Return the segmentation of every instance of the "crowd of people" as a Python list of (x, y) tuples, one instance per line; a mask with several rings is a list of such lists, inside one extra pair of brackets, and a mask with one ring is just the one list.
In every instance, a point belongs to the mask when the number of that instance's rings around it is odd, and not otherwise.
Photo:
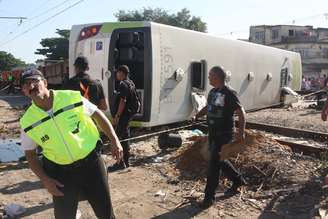
[(318, 78), (312, 77), (304, 77), (303, 75), (302, 79), (301, 90), (306, 91), (317, 91), (325, 87), (328, 87), (328, 79), (327, 75), (323, 75), (322, 77), (316, 77)]

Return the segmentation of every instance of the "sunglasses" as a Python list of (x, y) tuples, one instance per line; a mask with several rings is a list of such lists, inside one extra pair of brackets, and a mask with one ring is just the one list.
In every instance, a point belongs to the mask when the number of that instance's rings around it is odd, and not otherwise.
[(35, 85), (34, 86), (38, 84), (42, 79), (29, 79), (22, 82), (22, 87), (26, 87), (31, 85)]

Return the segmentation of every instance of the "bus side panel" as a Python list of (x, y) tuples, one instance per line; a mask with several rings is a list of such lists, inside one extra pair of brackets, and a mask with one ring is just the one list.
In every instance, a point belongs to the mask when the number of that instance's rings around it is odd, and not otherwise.
[[(190, 65), (194, 61), (206, 60), (208, 70), (213, 66), (218, 65), (223, 66), (226, 71), (231, 71), (232, 75), (231, 80), (228, 84), (237, 91), (242, 103), (246, 109), (252, 109), (264, 107), (279, 103), (280, 99), (280, 91), (281, 69), (287, 57), (289, 67), (288, 71), (293, 71), (291, 63), (294, 53), (272, 48), (244, 42), (224, 39), (210, 36), (200, 33), (160, 25), (160, 66), (160, 90), (159, 119), (158, 123), (163, 124), (186, 120), (191, 116), (192, 108), (190, 99), (191, 89)], [(185, 73), (181, 81), (174, 80), (174, 72), (180, 67)], [(205, 96), (212, 87), (208, 83), (207, 79)], [(267, 76), (270, 72), (272, 79), (267, 81)], [(255, 77), (250, 79), (248, 77)]]

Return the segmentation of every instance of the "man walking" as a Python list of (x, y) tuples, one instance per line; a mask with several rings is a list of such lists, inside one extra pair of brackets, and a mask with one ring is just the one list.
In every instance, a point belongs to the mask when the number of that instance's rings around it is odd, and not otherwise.
[(233, 136), (234, 122), (233, 116), (235, 112), (239, 119), (239, 129), (236, 138), (237, 141), (241, 141), (245, 138), (244, 134), (245, 124), (245, 113), (243, 108), (240, 103), (238, 98), (232, 89), (225, 85), (226, 74), (222, 68), (215, 66), (209, 71), (209, 82), (214, 88), (209, 92), (208, 96), (207, 105), (196, 115), (196, 119), (206, 114), (207, 112), (207, 120), (209, 132), (208, 136), (209, 142), (210, 157), (207, 176), (207, 181), (205, 191), (205, 197), (201, 205), (202, 208), (207, 208), (213, 204), (215, 199), (215, 191), (218, 185), (219, 176), (221, 171), (231, 180), (234, 182), (231, 188), (224, 193), (227, 195), (233, 195), (237, 193), (237, 188), (245, 183), (242, 177), (228, 160), (220, 161), (219, 154), (222, 145), (226, 144), (232, 141)]
[[(112, 126), (104, 114), (93, 104), (83, 97), (78, 91), (48, 90), (47, 86), (47, 82), (41, 72), (37, 70), (30, 70), (23, 73), (22, 78), (22, 90), (25, 95), (32, 99), (32, 104), (27, 110), (20, 120), (21, 130), (22, 147), (25, 151), (26, 157), (31, 169), (40, 179), (44, 186), (53, 197), (55, 219), (75, 219), (80, 193), (83, 193), (91, 205), (97, 217), (105, 219), (114, 218), (107, 178), (107, 172), (102, 159), (96, 150), (96, 145), (100, 143), (98, 130), (93, 120), (97, 123), (98, 127), (111, 139), (112, 144), (112, 155), (119, 161), (122, 157), (122, 148)], [(40, 163), (36, 154), (36, 145), (42, 146), (43, 152), (42, 166)]]
[[(134, 109), (135, 108), (134, 103), (135, 103), (133, 95), (136, 91), (134, 90), (136, 89), (134, 83), (128, 77), (129, 73), (129, 69), (127, 65), (123, 65), (118, 68), (116, 75), (116, 79), (119, 84), (116, 90), (116, 97), (113, 110), (111, 111), (113, 118), (113, 123), (114, 127), (119, 139), (126, 139), (130, 137), (130, 133), (129, 122), (134, 114), (136, 113)], [(129, 150), (130, 150), (128, 141), (122, 141), (123, 151), (123, 162), (118, 162), (112, 166), (107, 169), (111, 172), (129, 167), (129, 160), (130, 154)]]

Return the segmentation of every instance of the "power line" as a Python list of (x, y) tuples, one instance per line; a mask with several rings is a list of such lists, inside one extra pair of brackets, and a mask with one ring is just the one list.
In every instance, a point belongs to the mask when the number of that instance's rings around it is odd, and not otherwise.
[[(28, 19), (27, 21), (30, 21), (35, 19), (57, 8), (70, 1), (72, 0), (65, 0), (51, 8), (46, 10), (47, 11), (42, 12), (39, 14)], [(7, 33), (1, 40), (1, 41), (6, 39), (7, 37), (15, 32), (16, 32), (16, 30), (20, 28), (23, 23), (22, 19), (17, 25), (18, 26), (16, 26)], [(43, 4), (41, 4), (36, 8), (33, 10), (33, 12), (40, 8), (44, 5), (44, 3), (48, 2), (49, 1), (51, 0), (47, 0), (46, 2), (43, 2)], [(25, 21), (24, 23), (26, 23)]]
[(31, 14), (35, 14), (36, 10), (37, 11), (45, 5), (49, 3), (49, 1), (52, 1), (50, 0), (46, 0), (40, 4), (35, 8), (28, 13)]
[(299, 22), (312, 19), (319, 17), (320, 17), (324, 16), (324, 13), (319, 13), (321, 14), (317, 14), (305, 17), (299, 18), (289, 21), (282, 23), (285, 24), (291, 24), (289, 23), (296, 24), (294, 23)]
[(47, 10), (43, 12), (42, 12), (39, 14), (28, 19), (28, 21), (34, 20), (35, 19), (45, 14), (46, 14), (51, 11), (57, 8), (70, 1), (73, 1), (71, 0), (66, 0), (62, 2)]
[(12, 38), (13, 39), (8, 40), (2, 44), (0, 46), (1, 47), (18, 38), (29, 32), (34, 29), (50, 20), (70, 9), (83, 2), (85, 0), (80, 0), (75, 3), (60, 11), (44, 20), (28, 29), (19, 34)]
[[(324, 16), (325, 19), (328, 20), (328, 13), (319, 13), (321, 14), (317, 14), (305, 17), (299, 18), (285, 22), (282, 22), (282, 25), (287, 25), (291, 23), (293, 24), (291, 25), (295, 25), (296, 22), (304, 21), (306, 20), (313, 19), (315, 18)], [(249, 29), (239, 29), (241, 30), (236, 30), (224, 33), (217, 34), (220, 36), (228, 35), (232, 35), (238, 33), (244, 33), (249, 32)]]

